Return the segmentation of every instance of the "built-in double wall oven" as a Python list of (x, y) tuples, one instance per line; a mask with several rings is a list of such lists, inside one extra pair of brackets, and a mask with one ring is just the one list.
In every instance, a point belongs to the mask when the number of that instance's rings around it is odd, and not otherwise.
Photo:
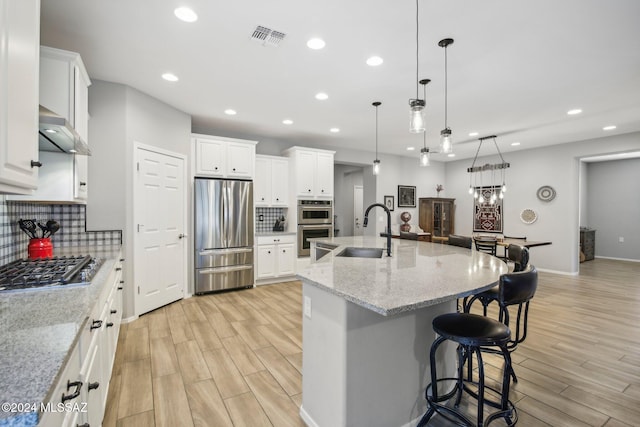
[(331, 200), (298, 200), (298, 256), (310, 256), (310, 243), (307, 239), (314, 238), (327, 238), (333, 236), (333, 208)]

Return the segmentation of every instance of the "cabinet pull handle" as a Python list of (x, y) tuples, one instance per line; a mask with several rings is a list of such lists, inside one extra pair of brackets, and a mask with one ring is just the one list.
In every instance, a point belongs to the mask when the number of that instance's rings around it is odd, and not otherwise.
[(31, 168), (37, 167), (41, 167), (42, 165), (42, 163), (38, 161), (31, 160), (30, 164), (31, 166)]
[(117, 312), (117, 310), (110, 310), (110, 314), (116, 314)]
[(89, 330), (98, 329), (102, 326), (103, 321), (101, 320), (93, 320), (91, 325)]
[(106, 326), (107, 328), (115, 326), (114, 325), (114, 324), (113, 322), (110, 322), (106, 323)]
[(63, 392), (61, 400), (64, 404), (65, 401), (77, 398), (80, 394), (81, 386), (82, 388), (83, 383), (82, 381), (78, 381), (72, 382), (68, 379), (67, 387), (67, 391), (69, 391), (72, 387), (76, 387), (73, 393), (66, 395)]
[(124, 280), (120, 280), (119, 284), (120, 282), (120, 284), (124, 284)]
[(94, 390), (99, 388), (99, 382), (95, 382), (93, 383), (89, 383), (88, 386), (88, 391)]
[(121, 290), (124, 288), (122, 287), (117, 287), (117, 290)]
[(115, 271), (121, 271), (122, 269), (122, 267), (117, 267), (116, 266)]
[(124, 262), (126, 260), (124, 258), (120, 258), (119, 260), (120, 262)]
[(80, 424), (76, 424), (76, 427), (90, 427), (90, 424), (89, 423), (85, 423), (81, 425)]
[(85, 186), (88, 184), (85, 182), (79, 182), (79, 185), (81, 186)]

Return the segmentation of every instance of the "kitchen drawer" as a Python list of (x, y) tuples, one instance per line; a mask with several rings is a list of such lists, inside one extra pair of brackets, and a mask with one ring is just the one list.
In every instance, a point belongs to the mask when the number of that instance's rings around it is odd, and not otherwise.
[(257, 239), (257, 245), (268, 245), (288, 243), (295, 243), (297, 237), (293, 234), (288, 234), (284, 235), (280, 235), (258, 236)]

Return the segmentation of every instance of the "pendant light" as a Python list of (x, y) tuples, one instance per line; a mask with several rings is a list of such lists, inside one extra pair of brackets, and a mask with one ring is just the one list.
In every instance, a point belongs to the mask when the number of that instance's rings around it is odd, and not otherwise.
[(373, 175), (379, 175), (380, 171), (380, 161), (378, 158), (378, 108), (381, 104), (381, 102), (373, 102), (372, 104), (375, 108), (376, 114), (375, 125), (376, 123), (375, 134), (375, 159), (373, 162)]
[(451, 130), (448, 126), (447, 118), (448, 97), (447, 64), (447, 47), (455, 42), (452, 38), (447, 38), (439, 41), (438, 45), (444, 48), (445, 56), (445, 108), (444, 112), (445, 122), (445, 126), (441, 133), (441, 137), (440, 141), (439, 150), (442, 153), (451, 153), (452, 151)]
[[(419, 165), (422, 167), (426, 167), (430, 165), (429, 158), (429, 149), (426, 145), (426, 129), (423, 133), (423, 147), (420, 151), (420, 158)], [(430, 79), (424, 79), (419, 82), (423, 87), (423, 97), (426, 103), (426, 86), (430, 81)]]
[[(493, 205), (499, 199), (503, 199), (506, 191), (506, 185), (505, 181), (506, 173), (506, 169), (510, 168), (510, 163), (505, 162), (497, 143), (495, 134), (488, 136), (479, 138), (479, 144), (472, 163), (471, 167), (467, 168), (467, 172), (470, 173), (469, 188), (469, 194), (473, 194), (473, 196), (480, 203), (484, 203), (485, 199), (482, 194), (490, 190), (489, 203)], [(494, 146), (502, 163), (490, 164), (486, 164), (482, 166), (476, 166), (480, 150), (482, 146), (483, 142), (492, 139)], [(483, 181), (484, 171), (491, 171), (491, 179), (489, 185), (485, 187)], [(500, 179), (496, 185), (496, 171), (500, 171)], [(480, 178), (480, 186), (477, 185), (478, 179), (478, 174)], [(475, 184), (475, 188), (473, 188), (473, 181)], [(500, 180), (502, 183), (500, 186)], [(478, 187), (480, 190), (478, 193)]]
[(418, 0), (416, 0), (416, 99), (409, 99), (410, 111), (410, 122), (409, 131), (412, 133), (419, 133), (425, 131), (424, 120), (424, 114), (425, 100), (419, 98), (418, 92), (419, 56), (419, 15)]

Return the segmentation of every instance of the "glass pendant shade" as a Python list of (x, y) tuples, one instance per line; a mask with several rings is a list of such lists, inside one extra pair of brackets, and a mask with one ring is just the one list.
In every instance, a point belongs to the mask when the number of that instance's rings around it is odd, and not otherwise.
[(380, 160), (376, 159), (373, 163), (373, 175), (379, 175), (380, 171)]
[(420, 133), (425, 131), (425, 123), (424, 110), (425, 104), (424, 100), (416, 99), (410, 101), (410, 129), (409, 129), (411, 133)]
[(427, 148), (422, 148), (420, 152), (420, 165), (421, 167), (425, 167), (429, 166), (430, 162), (429, 161), (429, 149)]
[(452, 151), (451, 130), (448, 128), (444, 128), (441, 132), (440, 146), (439, 147), (441, 153), (451, 153)]

